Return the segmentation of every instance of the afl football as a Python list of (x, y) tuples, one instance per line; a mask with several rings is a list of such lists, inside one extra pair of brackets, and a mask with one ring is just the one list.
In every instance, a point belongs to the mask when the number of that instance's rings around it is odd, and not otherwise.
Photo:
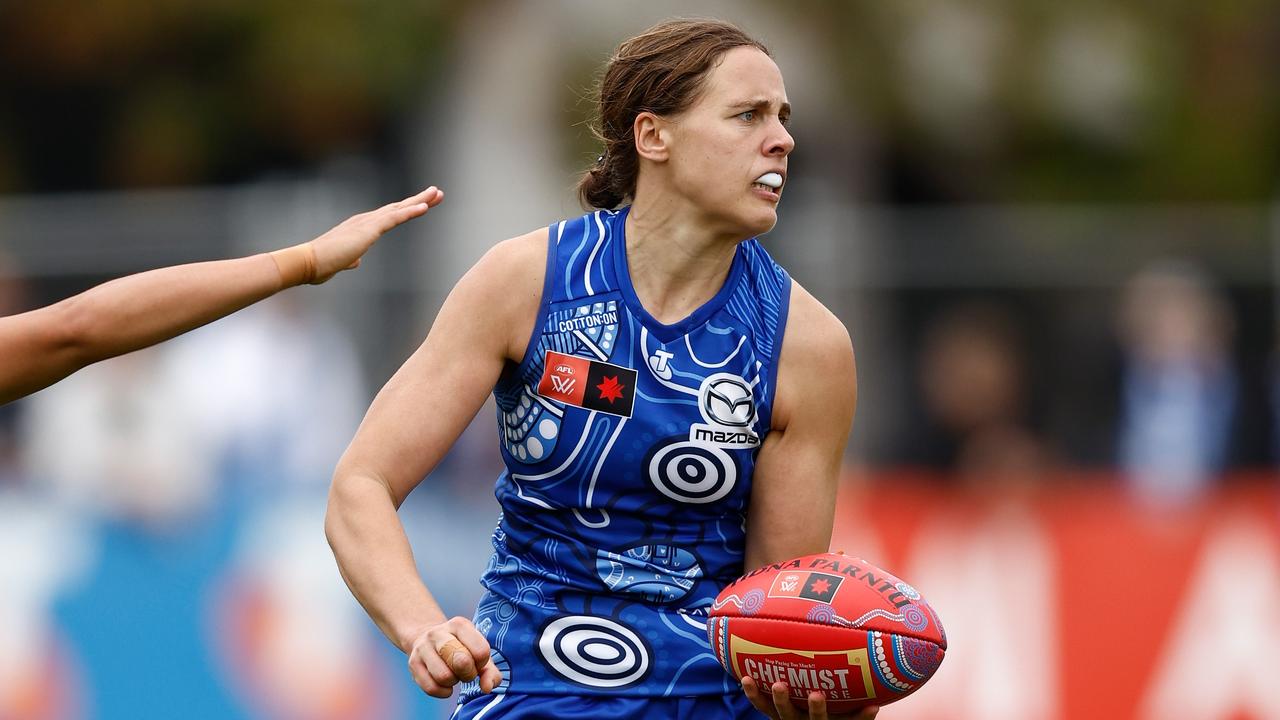
[(750, 675), (765, 693), (778, 680), (788, 684), (793, 704), (805, 709), (810, 691), (823, 692), (831, 713), (851, 712), (867, 706), (883, 706), (914, 692), (935, 673), (943, 658), (947, 645), (945, 633), (935, 612), (912, 586), (866, 561), (840, 554), (822, 553), (754, 569), (725, 588), (713, 604), (707, 626), (710, 643), (720, 663), (738, 680)]

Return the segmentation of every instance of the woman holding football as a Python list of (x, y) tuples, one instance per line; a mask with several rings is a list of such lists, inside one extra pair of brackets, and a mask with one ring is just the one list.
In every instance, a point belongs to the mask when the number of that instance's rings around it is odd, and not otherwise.
[[(841, 322), (775, 264), (755, 237), (773, 228), (794, 142), (786, 127), (791, 110), (780, 73), (764, 46), (732, 25), (704, 19), (665, 22), (621, 44), (607, 66), (600, 88), (599, 128), (605, 151), (580, 182), (580, 198), (593, 212), (497, 244), (454, 286), (426, 340), (379, 393), (334, 475), (325, 528), (344, 578), (380, 629), (408, 655), (410, 674), (426, 693), (445, 699), (462, 682), (458, 718), (588, 718), (804, 717), (789, 701), (787, 684), (736, 683), (718, 663), (706, 639), (706, 614), (718, 591), (748, 568), (828, 549), (839, 468), (855, 408), (855, 367), (849, 336)], [(487, 591), (472, 620), (445, 615), (422, 582), (395, 510), (459, 437), (490, 392), (496, 396), (500, 448), (506, 467), (495, 486), (501, 512), (483, 585)], [(825, 700), (817, 690), (808, 695), (808, 717), (826, 717)]]

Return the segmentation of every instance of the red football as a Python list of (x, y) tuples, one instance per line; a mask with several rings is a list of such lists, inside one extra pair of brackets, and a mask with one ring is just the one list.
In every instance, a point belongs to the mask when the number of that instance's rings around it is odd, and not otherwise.
[(710, 641), (718, 660), (737, 680), (749, 674), (765, 692), (778, 680), (789, 684), (793, 704), (805, 709), (809, 692), (816, 690), (826, 695), (828, 712), (838, 713), (891, 703), (915, 691), (935, 673), (943, 658), (947, 644), (944, 631), (935, 612), (912, 586), (862, 559), (825, 552), (763, 567), (740, 577), (721, 592), (712, 607), (707, 627)]

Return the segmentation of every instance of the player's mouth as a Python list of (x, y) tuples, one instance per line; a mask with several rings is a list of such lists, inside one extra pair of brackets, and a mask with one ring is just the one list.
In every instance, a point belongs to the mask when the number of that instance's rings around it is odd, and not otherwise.
[(767, 172), (758, 177), (752, 185), (753, 189), (770, 198), (776, 201), (780, 198), (781, 190), (784, 183), (784, 176), (778, 172)]

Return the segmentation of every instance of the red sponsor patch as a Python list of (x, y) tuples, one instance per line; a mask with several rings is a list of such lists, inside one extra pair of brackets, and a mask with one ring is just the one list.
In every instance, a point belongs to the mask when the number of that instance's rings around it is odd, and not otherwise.
[(876, 689), (872, 677), (868, 650), (864, 648), (852, 648), (836, 651), (809, 651), (759, 644), (730, 633), (729, 649), (731, 666), (738, 677), (751, 676), (760, 687), (767, 688), (780, 681), (787, 684), (792, 698), (804, 701), (811, 691), (822, 692), (829, 702), (865, 701), (876, 698)]
[(631, 416), (635, 395), (636, 371), (629, 368), (553, 351), (546, 351), (544, 370), (537, 389), (538, 394), (548, 399), (584, 408), (627, 417)]

